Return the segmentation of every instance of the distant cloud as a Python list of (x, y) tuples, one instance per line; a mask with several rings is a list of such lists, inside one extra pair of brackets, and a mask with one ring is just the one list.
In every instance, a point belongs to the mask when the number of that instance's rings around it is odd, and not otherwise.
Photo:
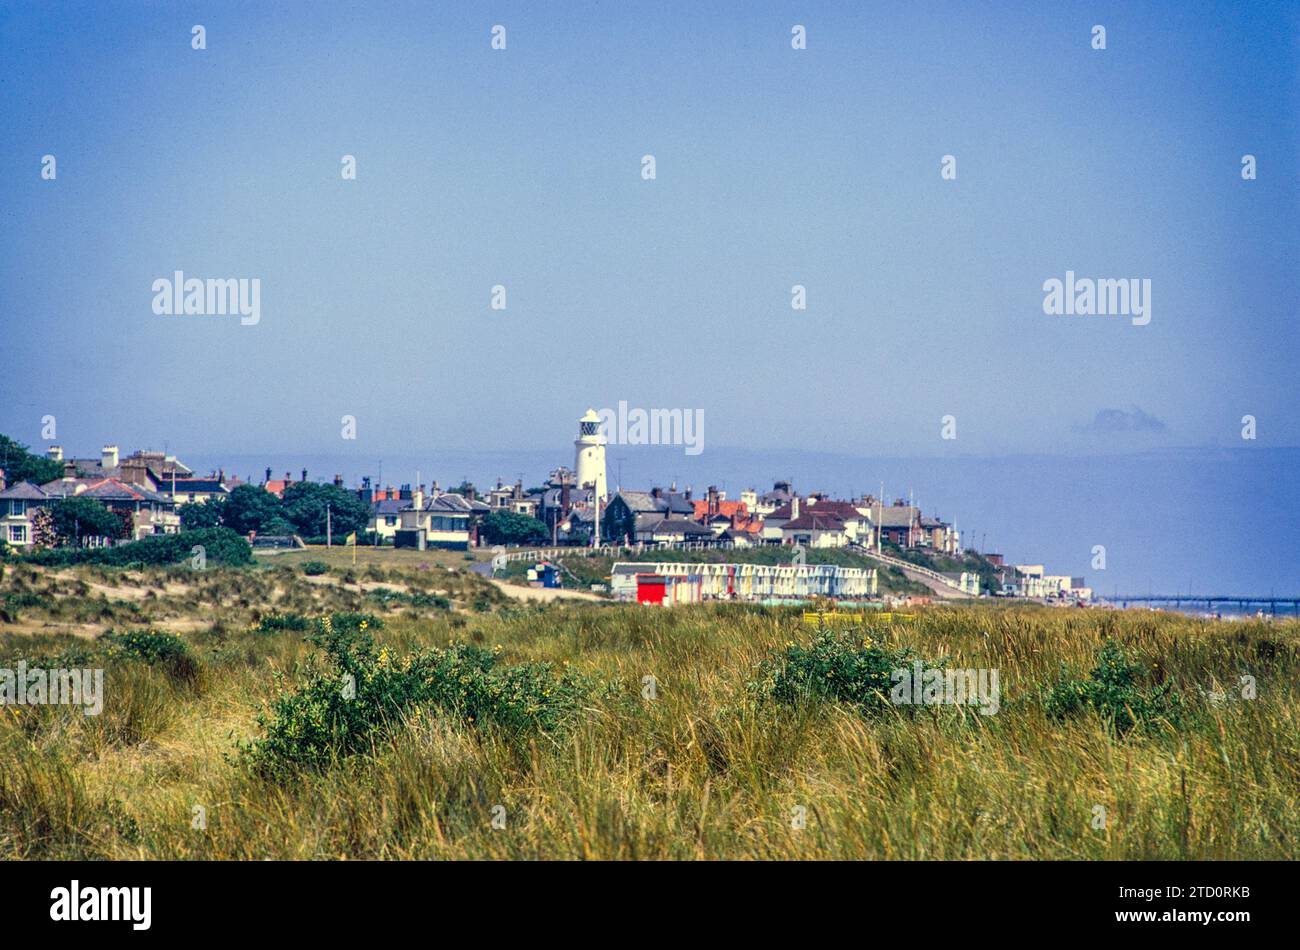
[(1139, 432), (1163, 432), (1168, 429), (1165, 423), (1136, 406), (1132, 406), (1129, 410), (1109, 408), (1099, 410), (1091, 422), (1086, 425), (1075, 426), (1075, 431), (1087, 434), (1109, 434)]

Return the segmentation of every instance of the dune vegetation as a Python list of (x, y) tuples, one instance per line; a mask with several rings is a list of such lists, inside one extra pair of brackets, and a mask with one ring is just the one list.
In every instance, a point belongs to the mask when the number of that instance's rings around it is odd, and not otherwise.
[[(1295, 858), (1300, 850), (1300, 622), (1210, 621), (1163, 613), (977, 605), (917, 608), (910, 617), (870, 617), (829, 630), (808, 627), (797, 609), (726, 605), (658, 609), (594, 602), (526, 602), (456, 565), (331, 568), (315, 576), (283, 561), (277, 566), (121, 569), (97, 564), (58, 568), (9, 564), (0, 583), (0, 668), (103, 668), (103, 711), (94, 716), (73, 705), (0, 706), (0, 858), (237, 859), (757, 859), (1160, 859)], [(890, 669), (915, 662), (925, 667), (997, 671), (1001, 697), (994, 715), (972, 705), (900, 705), (888, 698)]]

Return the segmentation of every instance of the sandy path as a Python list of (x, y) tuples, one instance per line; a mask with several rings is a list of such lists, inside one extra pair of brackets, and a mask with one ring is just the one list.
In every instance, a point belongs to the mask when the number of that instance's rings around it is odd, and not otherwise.
[(578, 600), (603, 602), (607, 599), (590, 592), (567, 590), (555, 588), (539, 588), (518, 586), (494, 579), (490, 579), (490, 583), (497, 587), (501, 592), (517, 600), (532, 601)]

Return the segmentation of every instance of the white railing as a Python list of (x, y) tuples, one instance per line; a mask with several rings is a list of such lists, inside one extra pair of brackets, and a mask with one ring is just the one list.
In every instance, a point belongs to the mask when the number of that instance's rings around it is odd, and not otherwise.
[(862, 547), (860, 553), (866, 556), (907, 571), (915, 572), (955, 590), (966, 593), (958, 583), (940, 573), (933, 570), (896, 557)]
[(585, 545), (566, 546), (543, 548), (528, 548), (505, 552), (501, 556), (508, 562), (523, 560), (542, 560), (563, 557), (588, 557), (634, 553), (650, 550), (727, 550), (735, 548), (734, 541), (674, 542), (649, 542), (632, 545), (603, 545), (596, 547)]

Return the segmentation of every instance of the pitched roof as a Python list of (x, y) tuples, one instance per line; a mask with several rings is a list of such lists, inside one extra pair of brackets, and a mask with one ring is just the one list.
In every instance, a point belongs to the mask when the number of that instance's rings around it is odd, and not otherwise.
[(890, 505), (872, 512), (873, 519), (878, 517), (879, 524), (883, 527), (905, 528), (911, 526), (919, 516), (919, 510), (912, 506)]
[(24, 480), (0, 492), (0, 499), (11, 500), (23, 500), (40, 501), (45, 500), (49, 497), (42, 489), (31, 482)]
[[(718, 513), (728, 517), (747, 515), (747, 507), (744, 502), (723, 500), (718, 503)], [(708, 516), (708, 500), (693, 500), (694, 517), (698, 520)]]
[(614, 497), (622, 497), (624, 501), (633, 512), (667, 511), (672, 513), (695, 517), (695, 503), (685, 497), (683, 492), (661, 492), (657, 499), (651, 492), (631, 491), (618, 491)]
[(711, 530), (691, 520), (675, 518), (663, 518), (653, 526), (653, 534), (676, 534), (706, 536), (713, 537)]
[(653, 497), (647, 492), (620, 490), (615, 495), (615, 499), (622, 499), (629, 509), (635, 513), (658, 511), (659, 507)]
[(201, 492), (229, 492), (227, 487), (219, 478), (176, 478), (174, 482), (168, 477), (161, 486), (168, 491)]
[(424, 510), (450, 511), (464, 513), (472, 513), (491, 510), (488, 505), (475, 499), (471, 500), (457, 493), (441, 493), (429, 499), (424, 505)]
[(845, 521), (858, 520), (868, 517), (859, 507), (848, 501), (827, 499), (821, 499), (814, 505), (809, 505), (800, 511), (811, 511), (821, 514), (831, 514)]
[[(833, 531), (844, 531), (845, 527), (843, 520), (833, 514), (804, 510), (799, 517), (787, 522), (781, 529), (786, 530), (810, 530)], [(821, 507), (820, 503), (817, 507)]]
[(103, 501), (145, 501), (171, 504), (171, 498), (143, 487), (111, 478), (98, 481), (89, 487), (81, 495)]

